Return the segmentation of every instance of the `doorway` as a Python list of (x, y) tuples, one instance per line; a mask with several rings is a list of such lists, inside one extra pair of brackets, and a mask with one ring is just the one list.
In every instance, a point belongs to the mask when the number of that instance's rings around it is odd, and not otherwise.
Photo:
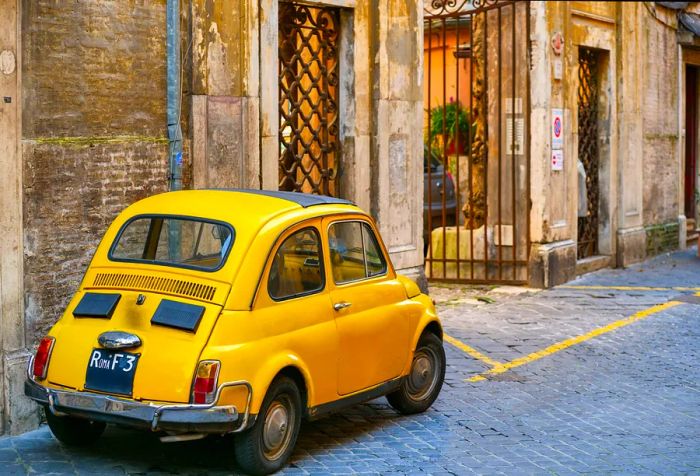
[(697, 210), (699, 197), (697, 180), (698, 120), (698, 67), (689, 65), (686, 65), (686, 90), (685, 141), (685, 168), (684, 209), (685, 215), (688, 221), (688, 228), (693, 231), (697, 228)]

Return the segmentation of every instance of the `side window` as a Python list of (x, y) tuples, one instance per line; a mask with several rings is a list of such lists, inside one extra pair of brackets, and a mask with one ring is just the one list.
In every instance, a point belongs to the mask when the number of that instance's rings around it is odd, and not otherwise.
[(368, 277), (378, 276), (386, 273), (387, 269), (386, 261), (372, 229), (367, 224), (363, 224), (363, 238), (365, 253), (365, 260), (367, 264), (367, 271)]
[(281, 300), (313, 293), (322, 290), (324, 286), (324, 274), (322, 268), (320, 237), (315, 228), (304, 228), (285, 239), (275, 253), (268, 278), (268, 291), (271, 298), (277, 300)]
[(386, 262), (373, 232), (367, 224), (359, 222), (339, 222), (332, 224), (329, 228), (329, 244), (331, 256), (332, 272), (335, 283), (340, 284), (380, 275), (386, 272)]

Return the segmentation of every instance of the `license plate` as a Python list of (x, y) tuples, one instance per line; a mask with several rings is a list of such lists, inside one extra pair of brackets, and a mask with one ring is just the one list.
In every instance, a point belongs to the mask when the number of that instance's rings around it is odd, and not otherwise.
[(140, 354), (136, 354), (120, 351), (104, 349), (93, 349), (88, 364), (86, 376), (85, 388), (110, 393), (125, 395), (131, 395), (133, 390), (133, 382), (136, 368)]

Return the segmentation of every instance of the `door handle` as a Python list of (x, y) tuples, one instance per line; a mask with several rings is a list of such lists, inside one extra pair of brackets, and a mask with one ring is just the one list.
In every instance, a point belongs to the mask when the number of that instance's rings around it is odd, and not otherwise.
[(353, 304), (349, 302), (338, 302), (333, 305), (334, 310), (339, 311), (346, 308), (350, 307)]

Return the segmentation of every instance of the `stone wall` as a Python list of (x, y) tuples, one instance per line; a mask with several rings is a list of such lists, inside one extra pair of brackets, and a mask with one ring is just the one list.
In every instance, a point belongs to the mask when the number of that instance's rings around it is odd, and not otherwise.
[(23, 202), (26, 345), (31, 348), (56, 320), (79, 283), (96, 245), (107, 226), (120, 210), (136, 200), (167, 189), (167, 150), (165, 104), (165, 0), (120, 2), (96, 0), (89, 2), (61, 2), (38, 0), (23, 3), (22, 22), (22, 87), (23, 105), (22, 140), (24, 196)]

